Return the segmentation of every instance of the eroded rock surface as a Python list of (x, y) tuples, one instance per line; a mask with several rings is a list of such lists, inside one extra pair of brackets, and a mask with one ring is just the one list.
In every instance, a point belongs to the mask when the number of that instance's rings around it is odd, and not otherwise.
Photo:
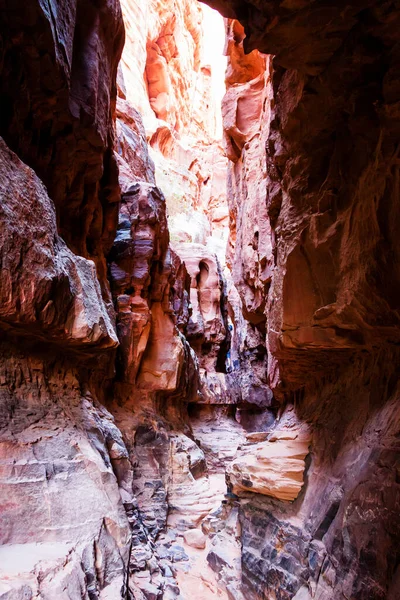
[[(245, 31), (230, 22), (228, 85), (235, 70), (239, 77), (237, 86), (229, 87), (225, 102), (226, 144), (232, 164), (230, 179), (236, 204), (230, 205), (232, 270), (244, 273), (238, 286), (244, 316), (260, 332), (260, 346), (267, 349), (268, 384), (274, 395), (274, 404), (294, 404), (298, 419), (311, 425), (313, 440), (305, 485), (291, 507), (259, 497), (243, 503), (243, 572), (249, 598), (268, 597), (279, 589), (278, 598), (352, 596), (382, 598), (399, 593), (396, 567), (390, 561), (399, 530), (388, 532), (384, 513), (394, 500), (382, 497), (372, 524), (363, 519), (368, 493), (374, 496), (377, 488), (386, 489), (386, 479), (371, 478), (363, 489), (363, 500), (358, 483), (372, 469), (379, 473), (384, 447), (392, 457), (387, 465), (391, 499), (397, 489), (393, 454), (397, 446), (388, 422), (374, 442), (370, 437), (370, 427), (386, 418), (396, 402), (398, 311), (392, 294), (397, 288), (397, 244), (392, 235), (391, 215), (397, 200), (394, 193), (393, 173), (399, 128), (398, 89), (393, 84), (398, 61), (395, 31), (399, 22), (398, 6), (375, 2), (335, 5), (335, 17), (328, 3), (247, 2), (235, 3), (221, 1), (208, 3), (219, 8), (228, 19), (239, 18)], [(266, 59), (266, 80), (257, 88), (260, 64), (256, 51), (275, 55)], [(353, 494), (365, 527), (362, 541), (352, 516)], [(385, 568), (378, 567), (377, 555), (366, 540), (377, 535)], [(241, 91), (247, 87), (250, 105), (240, 127)], [(252, 115), (258, 115), (260, 125), (256, 137), (245, 139), (254, 122)], [(258, 171), (245, 169), (256, 155), (261, 162)], [(248, 193), (241, 193), (239, 184), (249, 182)], [(371, 449), (370, 459), (363, 454), (364, 443)], [(254, 209), (246, 215), (247, 203), (254, 201)], [(394, 376), (390, 390), (383, 381)], [(241, 43), (250, 54), (240, 55)], [(257, 152), (257, 138), (264, 141)], [(255, 182), (259, 193), (250, 192)], [(307, 553), (307, 561), (297, 559)], [(398, 428), (399, 415), (393, 416)]]
[(64, 344), (64, 348), (104, 347), (116, 347), (118, 342), (113, 321), (113, 309), (104, 304), (97, 276), (95, 263), (72, 253), (57, 232), (55, 208), (43, 184), (32, 170), (28, 167), (0, 139), (0, 184), (2, 191), (2, 200), (0, 210), (0, 257), (2, 273), (0, 292), (0, 317), (3, 329), (22, 336), (35, 337), (47, 342), (52, 340)]
[(68, 368), (62, 360), (49, 365), (45, 359), (31, 358), (2, 343), (0, 460), (1, 468), (1, 546), (0, 589), (4, 598), (33, 597), (39, 594), (46, 598), (82, 598), (97, 592), (101, 598), (120, 596), (124, 587), (130, 540), (130, 528), (120, 492), (120, 483), (113, 467), (116, 461), (127, 458), (126, 447), (110, 413), (94, 399), (89, 390), (82, 394), (77, 372)]
[(1, 35), (2, 43), (1, 82), (0, 92), (3, 109), (0, 133), (13, 151), (33, 169), (46, 186), (56, 208), (59, 232), (73, 252), (95, 261), (104, 296), (108, 297), (105, 256), (113, 241), (118, 213), (119, 191), (117, 169), (113, 151), (114, 139), (113, 115), (116, 97), (116, 74), (124, 40), (124, 30), (119, 0), (103, 0), (100, 7), (93, 1), (86, 3), (75, 0), (45, 4), (35, 0), (27, 5), (24, 1), (2, 3)]
[[(215, 254), (211, 253), (204, 245), (189, 243), (174, 244), (174, 248), (182, 259), (190, 276), (190, 291), (191, 313), (188, 325), (187, 336), (199, 359), (201, 368), (208, 373), (216, 370), (219, 357), (223, 352), (222, 346), (227, 339), (227, 326), (223, 303), (224, 283), (220, 265)], [(224, 358), (221, 357), (219, 362), (224, 366)]]
[(298, 423), (295, 418), (285, 415), (276, 426), (272, 433), (263, 435), (259, 433), (249, 434), (247, 438), (247, 444), (239, 448), (236, 456), (227, 469), (227, 483), (233, 493), (240, 495), (244, 492), (250, 492), (274, 497), (280, 500), (289, 501), (295, 500), (299, 494), (304, 483), (305, 459), (308, 453), (311, 440), (307, 425)]
[[(0, 587), (4, 598), (42, 596), (46, 598), (80, 598), (96, 592), (103, 598), (123, 594), (130, 543), (130, 527), (121, 496), (120, 482), (114, 468), (118, 460), (127, 461), (127, 449), (111, 415), (100, 401), (113, 375), (114, 349), (118, 343), (112, 309), (104, 304), (94, 262), (72, 253), (57, 232), (55, 208), (43, 184), (32, 170), (27, 166), (1, 141), (1, 296), (0, 452), (1, 456), (1, 566)], [(91, 376), (95, 365), (95, 374), (103, 380), (103, 392)]]
[[(210, 107), (212, 72), (202, 58), (201, 10), (196, 2), (123, 1), (128, 44), (116, 78), (124, 33), (118, 1), (49, 3), (32, 0), (2, 5), (0, 163), (0, 477), (0, 596), (6, 600), (20, 598), (101, 599), (174, 600), (186, 595), (202, 598), (301, 600), (319, 599), (396, 600), (399, 595), (399, 388), (398, 242), (397, 238), (399, 105), (398, 68), (399, 8), (395, 2), (281, 2), (213, 1), (228, 18), (224, 151), (215, 134), (215, 113)], [(224, 253), (228, 217), (230, 236), (226, 271)], [(228, 204), (224, 181), (229, 158)], [(171, 250), (168, 228), (178, 252)]]

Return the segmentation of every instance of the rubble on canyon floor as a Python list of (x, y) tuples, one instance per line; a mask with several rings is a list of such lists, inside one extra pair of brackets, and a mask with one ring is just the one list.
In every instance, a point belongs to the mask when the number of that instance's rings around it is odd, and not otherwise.
[(3, 1), (0, 22), (0, 478), (0, 600), (213, 600), (397, 600), (400, 594), (399, 558), (399, 307), (398, 236), (400, 99), (398, 83), (400, 7), (393, 1), (326, 2), (294, 1), (206, 0), (226, 17), (214, 30), (226, 35), (226, 93), (222, 102), (223, 132), (218, 130), (213, 67), (206, 61), (205, 38), (213, 17), (196, 0), (55, 0)]

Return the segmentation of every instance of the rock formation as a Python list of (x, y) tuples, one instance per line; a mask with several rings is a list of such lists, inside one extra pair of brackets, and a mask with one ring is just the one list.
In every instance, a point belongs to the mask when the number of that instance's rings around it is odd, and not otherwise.
[(223, 101), (224, 141), (218, 139), (212, 96), (212, 69), (204, 60), (202, 10), (196, 0), (110, 0), (14, 1), (1, 3), (0, 136), (0, 599), (178, 600), (183, 598), (241, 600), (337, 600), (396, 600), (400, 594), (398, 550), (400, 539), (399, 516), (399, 245), (396, 231), (399, 190), (399, 43), (400, 7), (395, 1), (361, 0), (353, 2), (206, 0), (226, 17), (226, 94)]
[(227, 469), (227, 475), (228, 487), (236, 494), (240, 496), (244, 492), (249, 492), (270, 496), (280, 500), (291, 501), (295, 500), (299, 494), (304, 483), (305, 459), (308, 454), (311, 441), (307, 425), (296, 421), (288, 412), (271, 434), (253, 433), (247, 435), (247, 444), (239, 448), (237, 455)]
[[(1, 266), (2, 329), (1, 346), (1, 524), (1, 590), (4, 598), (41, 596), (49, 598), (83, 597), (97, 589), (105, 597), (124, 587), (130, 535), (129, 523), (122, 504), (118, 480), (112, 464), (127, 457), (127, 450), (112, 416), (101, 401), (113, 375), (114, 350), (117, 340), (114, 324), (103, 301), (94, 263), (72, 253), (57, 233), (55, 209), (42, 181), (1, 141)], [(98, 386), (97, 378), (103, 379), (103, 391)]]
[[(170, 221), (171, 234), (178, 239), (183, 235), (190, 236), (185, 241), (202, 241), (211, 233), (208, 221), (217, 225), (227, 217), (225, 190), (225, 174), (226, 162), (221, 145), (217, 143), (216, 130), (216, 112), (211, 83), (211, 69), (203, 60), (202, 6), (192, 0), (159, 2), (150, 0), (141, 3), (131, 0), (122, 0), (122, 6), (126, 27), (126, 40), (118, 77), (118, 128), (126, 131), (129, 119), (127, 107), (133, 107), (140, 112), (143, 118), (145, 133), (150, 146), (150, 154), (155, 163), (157, 182), (165, 194)], [(186, 222), (196, 209), (201, 209), (194, 218), (198, 221), (198, 230)], [(123, 145), (119, 155), (124, 156)]]
[(118, 173), (113, 152), (114, 134), (112, 119), (116, 96), (116, 74), (124, 40), (124, 32), (119, 0), (103, 0), (100, 10), (93, 1), (86, 4), (77, 0), (71, 0), (65, 3), (57, 1), (45, 9), (40, 2), (3, 2), (0, 34), (2, 39), (1, 89), (2, 111), (1, 134), (11, 149), (36, 172), (46, 186), (56, 208), (59, 233), (73, 252), (95, 261), (105, 297), (107, 292), (105, 255), (113, 242), (119, 202)]
[(79, 2), (53, 3), (49, 8), (34, 0), (27, 6), (19, 2), (3, 6), (1, 24), (2, 52), (0, 87), (3, 110), (1, 124), (1, 234), (0, 238), (1, 274), (1, 476), (1, 595), (6, 598), (41, 596), (45, 598), (118, 597), (124, 590), (131, 531), (113, 465), (127, 457), (126, 446), (103, 400), (113, 377), (115, 349), (118, 343), (104, 257), (114, 241), (119, 198), (118, 175), (113, 152), (114, 141), (112, 116), (116, 93), (115, 77), (123, 42), (123, 25), (118, 1), (108, 0), (102, 3), (102, 10), (90, 3), (86, 10)]
[[(398, 245), (393, 236), (396, 177), (399, 91), (394, 84), (399, 52), (395, 41), (399, 20), (399, 9), (392, 3), (365, 2), (336, 4), (304, 2), (229, 3), (221, 0), (207, 2), (231, 19), (238, 18), (244, 29), (230, 22), (228, 85), (235, 81), (233, 73), (238, 71), (238, 86), (229, 87), (224, 103), (227, 153), (232, 162), (230, 179), (234, 192), (229, 193), (231, 224), (236, 242), (230, 253), (233, 272), (243, 273), (238, 289), (246, 318), (261, 330), (268, 355), (268, 381), (281, 412), (293, 404), (299, 421), (308, 423), (314, 431), (303, 492), (290, 507), (257, 497), (242, 505), (243, 574), (249, 597), (270, 597), (279, 587), (278, 598), (393, 598), (399, 594), (398, 573), (393, 558), (400, 537), (394, 514), (398, 510), (395, 456), (398, 450), (395, 434), (400, 419), (396, 406), (398, 359), (398, 317), (396, 300)], [(257, 135), (262, 141), (258, 156), (266, 168), (246, 170), (258, 141), (245, 135), (256, 132), (253, 114), (260, 124)], [(267, 60), (263, 86), (256, 83), (261, 71), (258, 51), (275, 56)], [(240, 111), (241, 89), (249, 89), (242, 102), (250, 102), (244, 121)], [(249, 54), (240, 56), (240, 43)], [(246, 212), (254, 197), (255, 209)], [(254, 222), (254, 214), (266, 216)], [(256, 184), (261, 192), (252, 196)]]

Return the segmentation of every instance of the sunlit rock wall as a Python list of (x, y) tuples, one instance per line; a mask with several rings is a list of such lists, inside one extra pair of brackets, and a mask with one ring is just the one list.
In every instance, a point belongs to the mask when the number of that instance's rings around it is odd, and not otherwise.
[(262, 201), (266, 192), (266, 164), (265, 147), (270, 125), (270, 104), (272, 96), (271, 73), (271, 58), (255, 50), (246, 56), (243, 49), (244, 29), (237, 20), (228, 20), (226, 46), (228, 61), (226, 76), (227, 91), (222, 103), (225, 151), (229, 161), (228, 175), (229, 233), (227, 252), (227, 261), (233, 276), (228, 295), (231, 320), (233, 324), (231, 357), (232, 381), (237, 391), (239, 401), (236, 417), (250, 431), (268, 429), (274, 420), (272, 392), (267, 384), (267, 352), (265, 339), (266, 325), (265, 303), (271, 279), (273, 259), (271, 241), (271, 230), (268, 219), (266, 203)]
[[(200, 4), (191, 0), (180, 2), (173, 0), (167, 2), (124, 0), (122, 6), (126, 27), (126, 42), (119, 70), (118, 127), (120, 141), (124, 136), (123, 130), (128, 106), (133, 107), (141, 113), (152, 159), (155, 163), (156, 179), (166, 198), (172, 239), (204, 243), (209, 236), (216, 233), (226, 241), (226, 236), (221, 230), (227, 222), (225, 171), (226, 163), (221, 146), (218, 142), (217, 113), (211, 68), (205, 61), (203, 10)], [(122, 143), (118, 152), (123, 158), (124, 150)]]
[[(120, 65), (117, 110), (118, 151), (123, 191), (127, 191), (129, 177), (139, 180), (141, 165), (137, 165), (137, 151), (146, 138), (150, 145), (150, 155), (154, 162), (154, 176), (151, 164), (147, 170), (151, 182), (162, 188), (166, 203), (166, 212), (172, 249), (185, 263), (191, 279), (190, 288), (191, 313), (188, 324), (187, 335), (199, 358), (203, 376), (209, 371), (215, 395), (205, 384), (201, 398), (228, 400), (224, 373), (226, 369), (225, 360), (228, 351), (229, 337), (225, 300), (224, 266), (228, 227), (228, 208), (226, 198), (226, 160), (217, 126), (219, 108), (216, 104), (212, 67), (205, 62), (205, 28), (210, 25), (209, 17), (205, 18), (201, 5), (191, 0), (180, 4), (172, 0), (165, 3), (149, 2), (144, 4), (129, 0), (122, 3), (127, 29), (127, 40)], [(144, 126), (132, 139), (132, 120), (136, 122), (135, 109), (142, 114)], [(208, 268), (208, 282), (197, 280)], [(144, 333), (147, 331), (142, 311), (141, 321)], [(220, 26), (221, 43), (224, 29), (221, 18)]]
[[(154, 182), (154, 165), (148, 153), (146, 137), (140, 114), (126, 101), (116, 114), (122, 115), (116, 142), (114, 132), (117, 66), (125, 34), (119, 4), (110, 0), (98, 4), (54, 3), (48, 9), (33, 0), (22, 7), (16, 4), (1, 13), (2, 54), (0, 92), (2, 101), (0, 178), (1, 190), (0, 213), (0, 334), (1, 356), (0, 399), (0, 450), (1, 460), (0, 595), (6, 599), (41, 596), (48, 599), (127, 598), (127, 583), (142, 598), (141, 583), (161, 595), (166, 585), (154, 552), (154, 539), (165, 526), (168, 509), (167, 495), (186, 488), (191, 493), (194, 478), (189, 470), (176, 481), (168, 478), (182, 446), (195, 456), (197, 446), (186, 437), (185, 404), (197, 390), (197, 370), (194, 355), (183, 335), (188, 321), (189, 278), (182, 263), (169, 247), (165, 198)], [(199, 482), (192, 505), (210, 497), (206, 468), (197, 472)], [(181, 445), (174, 443), (168, 432), (175, 426), (180, 432)], [(172, 574), (168, 584), (176, 587)]]
[(91, 4), (83, 15), (81, 3), (53, 3), (49, 11), (33, 0), (28, 6), (15, 3), (1, 14), (2, 52), (0, 93), (4, 109), (1, 122), (0, 199), (0, 335), (1, 343), (0, 418), (1, 491), (0, 586), (2, 597), (82, 598), (97, 592), (100, 597), (119, 596), (123, 593), (130, 542), (130, 526), (122, 501), (120, 481), (114, 466), (127, 455), (127, 448), (103, 400), (114, 374), (115, 349), (118, 344), (114, 314), (106, 274), (105, 256), (115, 235), (119, 198), (119, 190), (113, 149), (114, 133), (112, 116), (116, 93), (115, 77), (123, 40), (123, 23), (118, 2), (104, 1), (102, 13)]

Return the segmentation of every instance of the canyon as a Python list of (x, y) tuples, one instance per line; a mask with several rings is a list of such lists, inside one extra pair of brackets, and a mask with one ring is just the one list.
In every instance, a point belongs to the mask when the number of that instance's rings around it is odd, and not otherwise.
[(204, 0), (1, 0), (0, 7), (0, 600), (397, 600), (400, 596), (400, 216), (400, 2), (396, 0)]

